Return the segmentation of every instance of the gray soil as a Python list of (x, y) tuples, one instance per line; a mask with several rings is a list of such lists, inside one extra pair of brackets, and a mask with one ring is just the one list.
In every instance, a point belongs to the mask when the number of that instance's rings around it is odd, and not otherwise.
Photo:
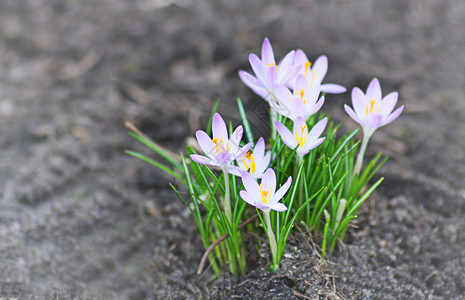
[[(43, 299), (191, 299), (196, 298), (237, 299), (465, 299), (465, 134), (465, 2), (461, 0), (338, 0), (294, 0), (290, 1), (242, 0), (21, 0), (2, 0), (0, 8), (0, 186), (0, 298)], [(268, 35), (279, 58), (292, 48), (303, 48), (312, 60), (323, 53), (329, 57), (330, 66), (326, 81), (365, 89), (372, 77), (379, 77), (385, 93), (398, 89), (405, 112), (397, 121), (375, 133), (368, 155), (380, 150), (391, 157), (380, 173), (386, 180), (361, 210), (354, 228), (349, 231), (346, 242), (323, 263), (314, 250), (320, 239), (299, 228), (291, 238), (280, 270), (273, 275), (267, 268), (267, 245), (262, 243), (257, 252), (252, 235), (249, 249), (250, 273), (237, 279), (227, 274), (211, 282), (211, 269), (198, 276), (195, 272), (204, 250), (192, 219), (167, 185), (172, 179), (143, 162), (123, 154), (126, 148), (149, 153), (129, 137), (123, 121), (130, 120), (152, 138), (176, 153), (183, 150), (187, 138), (204, 125), (214, 99), (221, 98), (220, 110), (228, 120), (238, 120), (235, 98), (240, 96), (252, 113), (261, 101), (240, 82), (236, 71), (249, 68), (247, 58), (250, 52), (258, 53), (263, 38)], [(350, 103), (350, 93), (328, 96), (325, 110), (349, 129), (357, 126), (343, 113), (343, 103)]]

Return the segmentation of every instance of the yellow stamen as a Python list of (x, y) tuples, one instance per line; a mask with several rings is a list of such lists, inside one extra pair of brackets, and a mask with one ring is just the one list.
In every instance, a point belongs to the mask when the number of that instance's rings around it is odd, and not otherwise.
[[(370, 101), (370, 105), (367, 105), (366, 110), (366, 115), (367, 115), (373, 112), (374, 106), (374, 105), (376, 102), (376, 100), (371, 99)], [(377, 112), (379, 113), (380, 109), (380, 107)]]
[(307, 135), (308, 134), (307, 129), (307, 125), (303, 126), (301, 126), (301, 133), (299, 136), (297, 130), (295, 133), (295, 137), (299, 147), (303, 147), (306, 141)]
[(216, 145), (216, 150), (217, 154), (218, 154), (223, 151), (225, 151), (225, 150), (229, 152), (229, 142), (226, 143), (226, 148), (224, 144), (223, 138), (220, 139), (220, 143), (218, 143), (218, 138), (213, 138), (212, 140)]
[(270, 201), (271, 195), (270, 191), (267, 191), (263, 190), (262, 184), (260, 184), (260, 190), (262, 203), (266, 205)]
[[(308, 79), (308, 71), (309, 69), (312, 65), (313, 64), (309, 61), (307, 61), (304, 66), (305, 68), (305, 72), (304, 74), (307, 79)], [(312, 79), (310, 84), (310, 88), (312, 88), (314, 82), (315, 76), (315, 72), (311, 69), (310, 69), (312, 73)]]
[[(300, 96), (300, 98), (305, 105), (305, 101), (306, 101), (304, 98), (305, 92), (302, 88), (300, 91), (294, 90), (295, 97), (296, 96)], [(291, 98), (288, 99), (291, 101)]]
[(273, 63), (272, 64), (271, 62), (267, 64), (267, 67), (274, 66), (276, 66), (276, 72), (278, 70), (278, 66)]
[(248, 161), (250, 165), (249, 167), (244, 159), (242, 160), (247, 170), (251, 173), (255, 173), (256, 167), (253, 155), (249, 152), (245, 155), (244, 156)]
[(308, 70), (312, 65), (313, 64), (309, 61), (307, 61), (304, 66), (305, 70), (305, 77), (309, 78), (308, 77)]

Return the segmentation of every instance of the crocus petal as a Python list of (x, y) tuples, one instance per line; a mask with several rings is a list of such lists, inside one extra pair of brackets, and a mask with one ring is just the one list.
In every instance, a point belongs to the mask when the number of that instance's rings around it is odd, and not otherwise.
[(255, 206), (255, 199), (254, 195), (244, 190), (241, 190), (239, 193), (241, 198), (250, 205)]
[(366, 115), (365, 111), (367, 103), (366, 98), (364, 94), (358, 87), (354, 87), (352, 91), (352, 102), (354, 110), (358, 117), (360, 118), (365, 115)]
[(350, 117), (356, 122), (360, 124), (361, 124), (361, 121), (353, 110), (354, 109), (350, 108), (346, 103), (344, 106), (344, 108), (345, 110)]
[(275, 62), (273, 50), (270, 42), (268, 38), (265, 38), (262, 45), (262, 62), (266, 65), (270, 63), (276, 64), (275, 63)]
[(323, 92), (333, 94), (338, 94), (346, 92), (346, 88), (342, 86), (341, 85), (328, 83), (329, 84), (322, 84), (321, 87), (321, 92)]
[(252, 175), (245, 171), (243, 171), (242, 173), (241, 171), (242, 182), (245, 188), (249, 193), (255, 197), (261, 196), (260, 195), (260, 188), (258, 184), (252, 176)]
[(213, 159), (215, 157), (216, 153), (216, 145), (212, 140), (204, 131), (200, 130), (198, 130), (197, 132), (196, 130), (196, 135), (197, 141), (200, 147), (204, 153), (208, 156)]
[(305, 117), (306, 109), (305, 105), (299, 98), (295, 97), (293, 97), (290, 104), (290, 114), (289, 118), (290, 118), (293, 120), (298, 117)]
[(232, 135), (228, 142), (229, 146), (229, 152), (233, 154), (237, 154), (236, 153), (239, 148), (241, 139), (242, 139), (243, 133), (243, 128), (240, 124), (234, 131)]
[(377, 78), (373, 78), (369, 85), (367, 89), (366, 96), (367, 98), (371, 100), (372, 99), (376, 101), (377, 101), (381, 100), (382, 94), (380, 84)]
[(298, 155), (303, 156), (307, 154), (308, 154), (311, 149), (310, 145), (304, 145), (303, 147), (299, 147), (296, 152)]
[(383, 121), (382, 126), (386, 125), (393, 121), (394, 120), (402, 113), (404, 107), (403, 105), (397, 109), (391, 114)]
[(307, 154), (309, 151), (317, 147), (323, 143), (325, 139), (325, 137), (321, 137), (323, 138), (319, 138), (316, 140), (310, 141), (304, 145), (300, 151), (305, 153), (302, 153), (304, 154), (298, 152), (298, 154), (303, 155)]
[(195, 154), (191, 154), (190, 156), (192, 160), (200, 164), (213, 165), (217, 165), (213, 160), (207, 157), (201, 155)]
[(306, 55), (303, 50), (299, 49), (297, 49), (294, 58), (294, 64), (297, 65), (301, 65), (299, 66), (303, 67), (305, 63), (309, 61)]
[(268, 168), (271, 158), (271, 154), (268, 152), (260, 162), (256, 163), (257, 164), (255, 173), (253, 175), (254, 177), (259, 178), (263, 177), (263, 175), (264, 171)]
[(319, 102), (315, 103), (307, 113), (305, 119), (306, 117), (306, 119), (320, 110), (324, 103), (325, 99), (325, 97), (321, 97), (318, 101)]
[(286, 211), (287, 209), (287, 207), (282, 203), (274, 203), (276, 204), (269, 205), (269, 208), (276, 211), (281, 212)]
[(223, 167), (229, 165), (234, 159), (234, 158), (230, 153), (226, 151), (222, 151), (215, 157), (216, 163), (217, 164)]
[[(305, 127), (307, 125), (305, 121), (302, 117), (299, 117), (294, 120), (293, 129), (294, 134), (296, 132), (300, 133), (301, 132), (301, 128)], [(295, 139), (293, 135), (292, 137), (294, 139)]]
[(265, 86), (271, 89), (272, 91), (273, 92), (275, 84), (276, 74), (276, 68), (274, 67), (267, 67), (265, 73)]
[(254, 148), (253, 153), (254, 157), (258, 157), (262, 158), (264, 155), (265, 147), (265, 143), (263, 138), (261, 137), (258, 141)]
[(272, 204), (275, 204), (280, 201), (283, 196), (285, 195), (289, 188), (292, 182), (292, 177), (290, 176), (287, 180), (276, 192), (273, 199)]
[(395, 106), (397, 102), (398, 98), (398, 93), (396, 92), (391, 92), (391, 93), (385, 96), (382, 100), (380, 106), (379, 114), (384, 115), (382, 116), (386, 118), (391, 113)]
[[(241, 156), (240, 156), (236, 158), (236, 160), (238, 167), (235, 168), (239, 168), (241, 170), (238, 172), (247, 171), (247, 167), (244, 163), (245, 155)], [(233, 169), (235, 166), (232, 166)], [(240, 176), (242, 175), (237, 175)]]
[(233, 159), (236, 159), (246, 154), (250, 149), (253, 145), (253, 144), (254, 143), (250, 142), (248, 143), (237, 151), (237, 154), (236, 152)]
[(300, 90), (304, 90), (305, 92), (309, 91), (308, 86), (308, 82), (304, 74), (299, 74), (296, 79), (295, 88), (294, 92), (298, 92), (297, 93), (299, 96)]
[(259, 209), (266, 211), (269, 211), (270, 209), (271, 208), (267, 205), (261, 202), (261, 200), (259, 200), (255, 199), (255, 201), (254, 206), (258, 208)]
[(228, 139), (228, 133), (226, 125), (222, 117), (217, 113), (215, 113), (213, 117), (212, 128), (212, 130), (213, 138), (217, 138), (219, 141), (222, 137), (225, 143)]
[(228, 173), (230, 173), (231, 174), (239, 177), (243, 175), (240, 173), (246, 169), (242, 169), (242, 168), (237, 166), (229, 165), (228, 168)]
[(327, 117), (325, 117), (316, 124), (310, 131), (308, 135), (308, 139), (315, 139), (319, 137), (324, 130), (328, 122), (328, 121)]
[(283, 84), (284, 84), (289, 87), (293, 88), (294, 86), (294, 82), (296, 77), (302, 69), (304, 67), (297, 65), (293, 65), (289, 71), (287, 75), (281, 82)]
[(276, 84), (274, 88), (274, 91), (277, 101), (284, 111), (284, 113), (280, 113), (280, 114), (285, 115), (289, 113), (288, 109), (289, 105), (289, 101), (293, 96), (290, 90), (285, 86), (280, 84)]
[(306, 104), (309, 105), (314, 105), (317, 101), (321, 90), (321, 86), (318, 84), (314, 84), (312, 88), (309, 88), (309, 86), (307, 86), (307, 89), (305, 93)]
[[(290, 71), (292, 70), (291, 67), (293, 63), (295, 54), (295, 53), (294, 49), (287, 54), (279, 64), (278, 66), (277, 75), (278, 82), (284, 84), (288, 81), (289, 81), (291, 76), (289, 76)], [(296, 75), (295, 73), (294, 76)]]
[(253, 53), (249, 55), (249, 61), (252, 68), (254, 72), (257, 77), (257, 79), (263, 83), (265, 82), (265, 68), (263, 65), (262, 61)]
[(267, 169), (262, 178), (261, 184), (264, 191), (270, 191), (271, 189), (271, 200), (275, 192), (276, 186), (276, 175), (272, 168), (268, 168), (270, 169)]
[(267, 102), (269, 102), (270, 106), (274, 111), (280, 115), (287, 117), (289, 114), (289, 109), (286, 107), (282, 105), (278, 105), (275, 101), (271, 101), (271, 100)]
[(239, 76), (244, 83), (245, 84), (255, 92), (255, 93), (263, 98), (265, 98), (268, 93), (267, 89), (265, 88), (263, 84), (250, 74), (244, 71), (240, 70), (239, 72)]
[(377, 128), (381, 126), (382, 126), (383, 120), (383, 119), (382, 115), (376, 113), (372, 113), (368, 115), (363, 117), (362, 121), (365, 126), (373, 128)]
[(312, 71), (313, 70), (315, 74), (315, 78), (314, 79), (315, 84), (320, 84), (322, 81), (327, 72), (328, 66), (328, 60), (326, 56), (324, 55), (322, 55), (316, 60), (312, 67)]
[(282, 124), (278, 121), (276, 121), (275, 124), (276, 129), (281, 137), (282, 140), (284, 144), (286, 144), (289, 148), (293, 149), (297, 146), (297, 142), (296, 142), (294, 137), (292, 133)]

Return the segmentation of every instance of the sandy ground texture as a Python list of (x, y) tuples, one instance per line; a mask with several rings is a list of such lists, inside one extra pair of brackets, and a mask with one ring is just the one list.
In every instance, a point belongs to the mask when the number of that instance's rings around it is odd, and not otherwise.
[[(0, 147), (0, 298), (41, 299), (290, 299), (465, 299), (465, 188), (465, 2), (461, 0), (337, 0), (250, 1), (246, 0), (6, 0), (0, 1)], [(210, 283), (211, 270), (198, 277), (195, 270), (204, 250), (192, 219), (168, 187), (169, 178), (146, 164), (124, 154), (125, 148), (146, 151), (129, 137), (123, 121), (130, 120), (155, 140), (174, 151), (180, 151), (195, 130), (203, 127), (213, 100), (222, 98), (220, 110), (230, 121), (238, 118), (234, 99), (241, 96), (249, 110), (257, 106), (261, 101), (239, 81), (237, 70), (249, 68), (247, 58), (249, 52), (257, 52), (265, 35), (270, 38), (280, 58), (291, 49), (303, 48), (312, 60), (325, 53), (331, 62), (326, 81), (365, 89), (372, 77), (380, 78), (384, 92), (400, 91), (400, 103), (406, 106), (404, 114), (392, 124), (378, 131), (368, 151), (370, 155), (381, 149), (391, 158), (381, 171), (386, 180), (361, 211), (356, 228), (349, 232), (346, 245), (331, 255), (329, 263), (320, 262), (313, 248), (313, 237), (300, 228), (291, 238), (281, 269), (272, 275), (266, 266), (266, 256), (260, 258), (250, 245), (250, 273), (236, 280), (227, 274)], [(350, 93), (327, 97), (326, 111), (350, 128), (357, 126), (345, 115), (342, 105), (350, 102)], [(261, 253), (268, 253), (264, 243)]]

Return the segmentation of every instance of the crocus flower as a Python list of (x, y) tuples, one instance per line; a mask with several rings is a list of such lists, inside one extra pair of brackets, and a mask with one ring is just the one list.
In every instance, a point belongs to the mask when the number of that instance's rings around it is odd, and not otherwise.
[(398, 100), (398, 92), (391, 92), (383, 98), (380, 85), (379, 80), (375, 78), (370, 82), (365, 95), (360, 89), (356, 87), (352, 90), (352, 99), (353, 109), (346, 104), (344, 107), (346, 111), (352, 119), (361, 125), (366, 135), (370, 135), (378, 128), (388, 124), (397, 118), (403, 110), (403, 106), (392, 112)]
[(292, 181), (292, 177), (289, 177), (285, 183), (276, 192), (276, 173), (270, 168), (265, 171), (260, 186), (248, 172), (242, 172), (242, 181), (246, 190), (241, 190), (240, 193), (241, 198), (249, 204), (258, 208), (265, 212), (269, 212), (271, 210), (282, 212), (287, 210), (287, 207), (283, 203), (278, 203), (288, 190)]
[[(328, 60), (326, 56), (321, 56), (314, 62), (313, 66), (303, 51), (299, 49), (296, 51), (294, 59), (294, 66), (300, 66), (299, 74), (303, 74), (307, 80), (307, 84), (311, 87), (315, 85), (321, 85), (321, 91), (327, 93), (336, 94), (345, 92), (346, 88), (340, 85), (336, 84), (322, 84), (323, 79), (327, 72), (328, 66)], [(292, 88), (296, 82), (291, 83)]]
[(228, 133), (226, 125), (222, 117), (216, 112), (213, 117), (212, 130), (213, 138), (210, 138), (204, 131), (200, 130), (196, 131), (196, 136), (199, 146), (207, 156), (204, 156), (196, 154), (191, 155), (192, 160), (198, 163), (214, 166), (218, 166), (224, 169), (234, 160), (243, 155), (251, 148), (252, 143), (249, 143), (240, 149), (239, 145), (243, 134), (243, 130), (242, 126), (238, 126), (234, 131), (230, 138), (228, 137)]
[(360, 89), (356, 87), (352, 90), (352, 99), (353, 109), (347, 105), (343, 106), (350, 117), (361, 125), (364, 133), (362, 143), (357, 158), (352, 177), (360, 173), (362, 167), (364, 154), (369, 140), (371, 136), (377, 128), (388, 124), (397, 118), (402, 113), (404, 105), (392, 112), (398, 100), (398, 92), (392, 92), (383, 98), (380, 85), (379, 80), (375, 78), (370, 82), (365, 95)]
[(277, 66), (272, 47), (268, 38), (265, 38), (263, 42), (261, 52), (262, 58), (260, 59), (256, 54), (249, 54), (249, 61), (255, 74), (255, 77), (249, 73), (242, 70), (239, 71), (239, 76), (243, 82), (253, 90), (257, 94), (268, 101), (274, 97), (274, 88), (275, 84), (287, 84), (299, 72), (300, 66), (293, 65), (295, 51), (289, 52)]
[(249, 151), (236, 159), (238, 166), (229, 166), (229, 173), (238, 176), (242, 176), (241, 173), (245, 171), (252, 175), (253, 178), (262, 178), (262, 177), (270, 162), (271, 156), (269, 152), (265, 154), (265, 143), (263, 138), (260, 138), (255, 147), (252, 153)]
[(326, 117), (317, 123), (309, 132), (308, 127), (304, 119), (300, 117), (295, 119), (293, 127), (293, 134), (282, 124), (278, 121), (275, 122), (276, 129), (280, 135), (282, 140), (289, 148), (294, 149), (297, 147), (297, 154), (301, 156), (305, 155), (311, 150), (320, 145), (325, 139), (325, 137), (320, 137), (327, 124), (327, 119)]
[(270, 102), (271, 107), (280, 114), (294, 120), (298, 117), (301, 117), (306, 120), (320, 109), (324, 102), (324, 97), (318, 98), (320, 93), (320, 85), (315, 85), (311, 87), (307, 82), (306, 78), (303, 74), (299, 74), (296, 81), (293, 94), (289, 89), (282, 85), (276, 85), (275, 87), (276, 103)]

